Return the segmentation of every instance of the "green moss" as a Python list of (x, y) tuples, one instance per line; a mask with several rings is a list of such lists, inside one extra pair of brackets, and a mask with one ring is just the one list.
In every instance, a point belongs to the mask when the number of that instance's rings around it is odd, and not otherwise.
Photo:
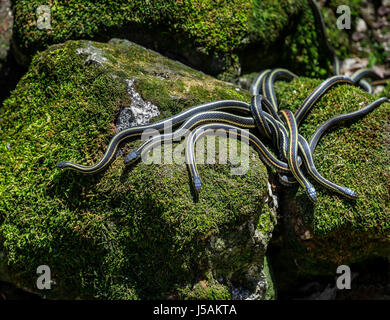
[[(195, 104), (222, 98), (228, 98), (249, 101), (250, 97), (246, 91), (236, 91), (232, 85), (214, 79), (126, 41), (114, 41), (109, 44), (83, 41), (69, 41), (52, 47), (34, 57), (29, 70), (0, 110), (0, 231), (1, 247), (5, 254), (7, 266), (15, 282), (34, 290), (37, 266), (44, 264), (50, 265), (55, 286), (47, 295), (53, 297), (91, 297), (117, 299), (164, 298), (183, 285), (196, 282), (196, 277), (202, 277), (197, 265), (202, 262), (201, 272), (208, 271), (205, 249), (209, 237), (226, 232), (250, 219), (258, 220), (264, 204), (267, 176), (266, 169), (252, 149), (249, 172), (242, 176), (232, 175), (230, 169), (236, 165), (199, 165), (203, 183), (199, 202), (194, 202), (187, 167), (177, 164), (148, 164), (143, 162), (126, 169), (120, 156), (106, 172), (96, 175), (83, 175), (69, 171), (62, 171), (54, 165), (60, 160), (69, 160), (88, 165), (100, 159), (110, 139), (114, 134), (113, 123), (121, 105), (129, 105), (131, 99), (127, 91), (126, 79), (135, 79), (136, 88), (143, 98), (161, 107), (162, 118)], [(85, 64), (87, 54), (75, 54), (79, 48), (94, 50), (107, 60), (102, 64)], [(225, 289), (217, 286), (208, 293), (208, 298), (226, 298)], [(265, 238), (272, 231), (265, 230)], [(139, 144), (132, 142), (129, 147)]]
[(257, 228), (258, 228), (261, 230), (265, 230), (269, 231), (273, 230), (275, 221), (275, 218), (273, 213), (268, 206), (267, 206), (263, 208), (263, 213), (260, 217), (257, 224)]
[[(327, 7), (322, 9), (322, 12), (328, 36), (328, 40), (332, 46), (335, 50), (336, 54), (342, 59), (350, 57), (352, 46), (352, 31), (347, 29), (337, 29), (337, 21), (338, 15), (336, 12), (337, 8), (332, 8)], [(351, 28), (356, 20), (351, 18)]]
[(267, 256), (264, 256), (264, 273), (267, 279), (267, 290), (266, 295), (264, 300), (275, 300), (277, 299), (276, 288), (275, 289), (273, 274), (270, 268), (268, 260), (269, 260)]
[(192, 289), (186, 288), (178, 290), (179, 294), (178, 293), (178, 298), (184, 300), (227, 300), (231, 299), (231, 296), (228, 287), (223, 285), (219, 283), (211, 277), (211, 279), (207, 280), (203, 280), (198, 282), (194, 285)]
[[(337, 54), (342, 58), (346, 58), (350, 56), (352, 45), (352, 34), (356, 27), (357, 21), (360, 16), (360, 10), (363, 5), (363, 0), (333, 0), (328, 3), (326, 7), (322, 8), (322, 12), (323, 16), (330, 42), (335, 49)], [(336, 13), (339, 6), (348, 6), (350, 10), (351, 17), (351, 29), (337, 29), (337, 19), (341, 14)]]
[[(203, 48), (205, 54), (220, 56), (224, 59), (229, 59), (232, 52), (239, 47), (243, 36), (251, 9), (251, 1), (238, 0), (233, 2), (200, 0), (196, 1), (122, 1), (98, 2), (83, 0), (66, 2), (60, 1), (50, 2), (51, 28), (39, 30), (36, 25), (37, 17), (36, 10), (39, 5), (47, 5), (47, 1), (39, 0), (30, 1), (14, 0), (13, 4), (15, 15), (14, 37), (15, 41), (25, 54), (29, 56), (51, 44), (63, 42), (69, 39), (107, 39), (108, 34), (111, 37), (127, 35), (137, 40), (139, 33), (148, 34), (152, 41), (143, 44), (153, 45), (156, 35), (161, 41), (159, 47), (172, 50), (176, 46), (185, 52), (190, 51), (197, 47)], [(139, 41), (148, 41), (147, 37)], [(159, 29), (158, 36), (154, 30)]]
[(316, 25), (312, 11), (309, 5), (306, 3), (297, 20), (297, 21), (293, 27), (293, 31), (290, 31), (284, 44), (283, 50), (283, 59), (288, 68), (302, 76), (321, 77), (330, 74), (330, 65), (332, 57), (327, 57), (324, 51), (322, 41)]
[(299, 0), (289, 1), (266, 1), (254, 1), (253, 17), (250, 21), (249, 28), (249, 35), (250, 39), (257, 39), (261, 44), (257, 46), (261, 49), (252, 48), (252, 51), (248, 53), (248, 57), (244, 57), (244, 66), (247, 72), (273, 67), (285, 67), (303, 76), (322, 76), (330, 72), (330, 57), (325, 56), (323, 51), (322, 44), (319, 33), (314, 22), (314, 17), (311, 9), (307, 2)]
[(303, 71), (303, 75), (323, 75), (327, 69), (327, 57), (321, 56), (322, 51), (317, 41), (317, 31), (312, 24), (312, 13), (305, 0), (284, 0), (280, 1), (264, 0), (242, 0), (228, 1), (220, 0), (162, 1), (126, 1), (120, 0), (105, 2), (96, 2), (88, 0), (60, 1), (56, 0), (50, 3), (51, 15), (51, 28), (39, 30), (36, 25), (36, 8), (40, 5), (48, 5), (45, 0), (12, 0), (15, 14), (14, 43), (20, 50), (19, 60), (25, 60), (25, 64), (34, 53), (45, 48), (51, 44), (63, 42), (70, 39), (86, 39), (107, 40), (111, 37), (124, 37), (170, 55), (174, 54), (183, 61), (219, 78), (229, 80), (238, 76), (242, 67), (247, 71), (258, 71), (271, 65), (275, 66), (286, 65)]
[(263, 42), (262, 45), (266, 47), (280, 39), (281, 34), (284, 32), (289, 25), (291, 16), (296, 16), (303, 8), (304, 1), (283, 1), (261, 0), (253, 0), (253, 9), (248, 28), (249, 30), (249, 37), (256, 39)]
[(47, 5), (47, 2), (39, 0), (29, 1), (14, 0), (13, 4), (16, 20), (15, 28), (17, 40), (30, 54), (48, 44), (62, 42), (69, 39), (104, 37), (104, 34), (113, 31), (118, 33), (118, 29), (128, 26), (142, 25), (146, 28), (164, 27), (163, 33), (180, 34), (186, 38), (194, 40), (197, 45), (204, 47), (206, 51), (211, 50), (218, 52), (228, 52), (240, 45), (240, 41), (251, 9), (251, 2), (239, 0), (229, 3), (222, 1), (152, 1), (148, 2), (140, 1), (114, 1), (99, 3), (83, 0), (67, 2), (55, 1), (50, 4), (51, 14), (51, 30), (39, 30), (36, 26), (36, 8), (40, 5)]
[[(388, 250), (390, 238), (389, 181), (390, 172), (388, 146), (390, 103), (382, 105), (362, 119), (348, 123), (328, 132), (321, 140), (314, 154), (314, 160), (319, 171), (324, 177), (338, 184), (349, 187), (357, 192), (360, 197), (354, 202), (333, 193), (314, 183), (318, 192), (318, 200), (315, 205), (311, 203), (301, 189), (293, 197), (283, 209), (290, 217), (287, 230), (288, 238), (296, 243), (287, 249), (301, 272), (306, 273), (315, 273), (334, 272), (334, 266), (343, 263), (348, 264), (375, 255), (389, 255)], [(300, 131), (306, 138), (310, 137), (321, 123), (333, 116), (358, 109), (377, 99), (357, 88), (346, 85), (340, 85), (333, 88), (321, 98), (302, 125)], [(281, 106), (295, 111), (308, 95), (321, 81), (302, 78), (295, 80), (289, 84), (280, 82), (277, 90)], [(302, 240), (301, 236), (306, 232), (312, 235), (308, 240)]]
[(378, 95), (378, 96), (383, 97), (389, 97), (390, 95), (390, 81), (386, 81), (384, 84), (384, 88)]

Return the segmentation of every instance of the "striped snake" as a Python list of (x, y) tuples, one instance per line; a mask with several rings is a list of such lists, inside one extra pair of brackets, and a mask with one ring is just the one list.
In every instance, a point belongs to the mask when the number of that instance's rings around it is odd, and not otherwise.
[[(131, 138), (138, 138), (147, 130), (153, 129), (161, 132), (168, 128), (176, 130), (170, 133), (165, 133), (151, 137), (129, 153), (124, 160), (126, 164), (141, 158), (163, 141), (179, 140), (185, 138), (185, 133), (189, 132), (185, 145), (185, 157), (188, 168), (191, 175), (193, 188), (198, 196), (201, 189), (201, 178), (197, 169), (194, 152), (196, 143), (201, 137), (211, 134), (215, 134), (216, 130), (225, 130), (230, 134), (253, 146), (266, 166), (275, 170), (278, 174), (280, 183), (287, 186), (298, 183), (314, 203), (317, 199), (316, 190), (306, 176), (307, 173), (317, 182), (323, 186), (348, 198), (355, 200), (358, 196), (356, 192), (346, 187), (337, 185), (323, 177), (317, 170), (313, 160), (313, 154), (318, 143), (327, 130), (343, 121), (355, 119), (364, 116), (385, 102), (390, 102), (388, 98), (381, 98), (358, 110), (336, 116), (322, 123), (308, 141), (298, 132), (299, 126), (320, 98), (330, 89), (336, 85), (348, 85), (357, 86), (372, 94), (374, 90), (366, 78), (376, 79), (380, 77), (371, 69), (362, 69), (355, 72), (349, 77), (340, 74), (340, 60), (328, 40), (324, 23), (321, 13), (314, 0), (308, 0), (310, 5), (327, 54), (332, 57), (334, 75), (324, 81), (314, 89), (293, 114), (290, 110), (280, 110), (275, 92), (274, 83), (281, 79), (289, 81), (294, 79), (298, 76), (286, 69), (268, 69), (261, 72), (253, 81), (250, 88), (252, 98), (250, 103), (233, 100), (220, 100), (202, 104), (192, 107), (166, 119), (150, 124), (125, 129), (114, 136), (111, 140), (101, 160), (91, 166), (86, 166), (63, 160), (56, 165), (60, 168), (68, 168), (80, 172), (90, 174), (105, 170), (114, 158), (120, 143)], [(273, 146), (276, 152), (271, 152), (262, 139)]]

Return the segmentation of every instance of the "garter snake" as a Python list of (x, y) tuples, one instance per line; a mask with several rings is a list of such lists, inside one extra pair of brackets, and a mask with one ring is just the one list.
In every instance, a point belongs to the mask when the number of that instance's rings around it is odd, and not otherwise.
[[(146, 153), (159, 144), (163, 141), (168, 141), (177, 140), (185, 137), (186, 133), (193, 128), (199, 126), (199, 125), (218, 121), (218, 122), (230, 124), (238, 126), (241, 128), (255, 128), (255, 123), (252, 117), (244, 117), (224, 112), (218, 111), (206, 111), (194, 115), (186, 120), (178, 129), (171, 133), (164, 134), (153, 137), (143, 143), (138, 147), (132, 151), (126, 156), (125, 160), (125, 164), (135, 160), (142, 154)], [(248, 111), (250, 110), (248, 106)]]
[(248, 111), (248, 104), (242, 101), (230, 100), (220, 100), (198, 105), (183, 111), (171, 117), (164, 119), (152, 124), (128, 128), (116, 134), (110, 141), (104, 155), (99, 162), (91, 166), (85, 166), (67, 161), (62, 161), (56, 164), (58, 168), (69, 168), (84, 173), (90, 174), (99, 172), (107, 168), (109, 164), (114, 157), (120, 143), (123, 141), (131, 138), (140, 136), (145, 130), (152, 129), (160, 131), (167, 128), (171, 127), (184, 121), (189, 117), (197, 113), (209, 110), (220, 110), (227, 109), (234, 107), (235, 109), (240, 108), (244, 111)]
[(194, 151), (196, 141), (206, 134), (215, 133), (216, 130), (221, 130), (228, 131), (230, 136), (236, 136), (252, 144), (258, 152), (263, 162), (268, 166), (279, 172), (290, 172), (288, 164), (277, 159), (260, 140), (257, 136), (244, 129), (231, 125), (219, 123), (210, 123), (198, 127), (190, 133), (186, 144), (185, 153), (186, 163), (189, 169), (193, 181), (194, 189), (198, 192), (200, 191), (201, 183), (200, 176), (197, 169)]
[[(390, 101), (386, 98), (378, 99), (360, 110), (336, 116), (326, 121), (318, 127), (309, 142), (298, 132), (298, 127), (311, 109), (322, 96), (331, 88), (337, 84), (357, 85), (369, 93), (374, 92), (371, 85), (364, 78), (376, 79), (380, 77), (371, 69), (360, 69), (348, 77), (340, 74), (340, 60), (328, 40), (325, 25), (318, 7), (314, 0), (308, 0), (314, 14), (315, 21), (319, 28), (326, 52), (333, 58), (333, 64), (334, 76), (323, 81), (304, 101), (294, 114), (288, 110), (279, 110), (274, 84), (280, 79), (292, 80), (297, 77), (294, 73), (282, 68), (264, 70), (254, 80), (250, 88), (252, 99), (250, 104), (241, 101), (229, 100), (219, 100), (195, 106), (163, 120), (150, 124), (126, 129), (118, 133), (111, 139), (103, 156), (95, 165), (85, 166), (63, 160), (56, 165), (61, 168), (67, 168), (90, 174), (104, 170), (114, 158), (119, 145), (122, 141), (134, 137), (139, 137), (147, 130), (152, 129), (160, 132), (181, 125), (176, 131), (151, 138), (129, 153), (125, 159), (125, 163), (132, 161), (151, 149), (159, 142), (180, 138), (186, 130), (191, 130), (186, 146), (186, 159), (196, 192), (200, 192), (201, 182), (195, 162), (194, 149), (197, 140), (204, 135), (219, 129), (228, 130), (233, 136), (240, 137), (255, 147), (264, 163), (277, 171), (281, 182), (288, 185), (297, 182), (303, 187), (311, 200), (316, 202), (316, 192), (313, 186), (304, 175), (301, 165), (303, 163), (309, 174), (320, 184), (347, 197), (355, 199), (358, 195), (353, 190), (337, 185), (321, 176), (315, 166), (313, 159), (313, 153), (319, 140), (328, 129), (342, 121), (354, 119), (364, 115), (371, 111), (381, 104)], [(256, 129), (260, 135), (271, 141), (279, 153), (276, 157), (255, 134), (251, 133), (247, 129)], [(229, 110), (251, 115), (246, 117), (224, 112)]]

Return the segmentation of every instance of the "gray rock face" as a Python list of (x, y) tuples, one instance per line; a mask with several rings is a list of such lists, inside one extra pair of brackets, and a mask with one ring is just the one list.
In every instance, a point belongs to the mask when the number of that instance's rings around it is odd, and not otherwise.
[(131, 102), (130, 107), (122, 107), (115, 124), (118, 131), (135, 126), (138, 126), (148, 124), (152, 118), (157, 117), (160, 113), (157, 106), (148, 101), (143, 100), (140, 94), (135, 90), (134, 85), (134, 79), (129, 80), (125, 80), (128, 87), (128, 92), (130, 96)]
[(76, 54), (86, 56), (85, 62), (85, 65), (96, 64), (102, 66), (105, 61), (107, 61), (107, 60), (103, 55), (102, 57), (102, 53), (101, 49), (94, 47), (89, 41), (87, 47), (83, 48), (80, 48), (76, 50)]
[(16, 64), (11, 54), (11, 43), (13, 23), (13, 17), (11, 9), (11, 4), (9, 0), (2, 0), (0, 3), (0, 106), (3, 99), (7, 97), (9, 91), (14, 86), (16, 79), (20, 72), (15, 70)]
[(0, 69), (1, 67), (1, 62), (5, 60), (7, 55), (10, 48), (10, 42), (12, 35), (13, 17), (11, 9), (11, 4), (9, 0), (2, 0), (0, 3), (0, 22), (1, 20), (0, 27)]

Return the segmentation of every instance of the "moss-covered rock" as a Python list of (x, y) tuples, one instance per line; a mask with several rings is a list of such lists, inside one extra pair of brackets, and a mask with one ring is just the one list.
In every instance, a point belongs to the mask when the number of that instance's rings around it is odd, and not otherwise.
[[(142, 100), (157, 106), (160, 114), (153, 121), (170, 116), (193, 105), (220, 99), (250, 100), (249, 93), (125, 40), (112, 40), (108, 44), (85, 41), (71, 41), (52, 46), (34, 57), (29, 69), (0, 110), (0, 242), (2, 254), (0, 278), (12, 281), (20, 287), (54, 298), (91, 297), (117, 299), (166, 298), (170, 296), (185, 298), (229, 298), (237, 287), (261, 298), (273, 296), (267, 275), (263, 274), (264, 253), (275, 224), (275, 213), (269, 203), (267, 170), (252, 149), (245, 150), (251, 162), (246, 175), (233, 175), (230, 170), (237, 165), (198, 165), (204, 183), (199, 201), (194, 201), (186, 166), (178, 164), (148, 164), (143, 162), (126, 169), (120, 154), (106, 172), (96, 175), (84, 175), (55, 168), (58, 160), (69, 160), (89, 165), (98, 161), (116, 130), (114, 123), (121, 109), (131, 106), (134, 90)], [(36, 290), (37, 269), (38, 265), (49, 265), (54, 283), (51, 291)], [(131, 142), (121, 150), (128, 151), (140, 142)], [(210, 289), (200, 294), (198, 282)], [(255, 275), (247, 270), (257, 269)]]
[(205, 72), (227, 80), (238, 75), (242, 69), (244, 73), (260, 70), (270, 66), (288, 66), (303, 75), (324, 74), (328, 72), (328, 65), (331, 58), (324, 56), (310, 7), (305, 0), (254, 0), (216, 1), (204, 0), (182, 1), (167, 0), (145, 1), (141, 0), (98, 2), (86, 0), (62, 1), (50, 1), (50, 28), (38, 29), (37, 25), (38, 15), (36, 11), (39, 5), (48, 5), (46, 0), (13, 0), (15, 19), (14, 36), (15, 50), (20, 61), (26, 63), (35, 52), (55, 43), (60, 43), (70, 39), (86, 39), (107, 40), (113, 37), (126, 38), (180, 60)]
[[(385, 103), (363, 118), (346, 124), (329, 131), (321, 140), (314, 154), (314, 160), (320, 173), (326, 178), (338, 184), (346, 186), (358, 192), (359, 198), (355, 201), (348, 200), (316, 184), (318, 193), (318, 200), (316, 204), (311, 203), (301, 188), (292, 190), (284, 189), (280, 192), (280, 209), (283, 220), (282, 228), (285, 240), (281, 245), (281, 253), (273, 262), (278, 274), (283, 278), (282, 283), (293, 279), (292, 274), (305, 275), (316, 275), (335, 274), (337, 265), (359, 262), (367, 258), (377, 256), (390, 257), (390, 213), (389, 206), (390, 184), (389, 142), (390, 122), (390, 103)], [(322, 97), (303, 123), (300, 132), (309, 139), (318, 126), (327, 119), (335, 115), (359, 109), (376, 99), (358, 88), (345, 85), (341, 85), (331, 89), (326, 95)], [(295, 111), (308, 95), (321, 81), (302, 78), (289, 83), (279, 83), (277, 91), (281, 106)]]

